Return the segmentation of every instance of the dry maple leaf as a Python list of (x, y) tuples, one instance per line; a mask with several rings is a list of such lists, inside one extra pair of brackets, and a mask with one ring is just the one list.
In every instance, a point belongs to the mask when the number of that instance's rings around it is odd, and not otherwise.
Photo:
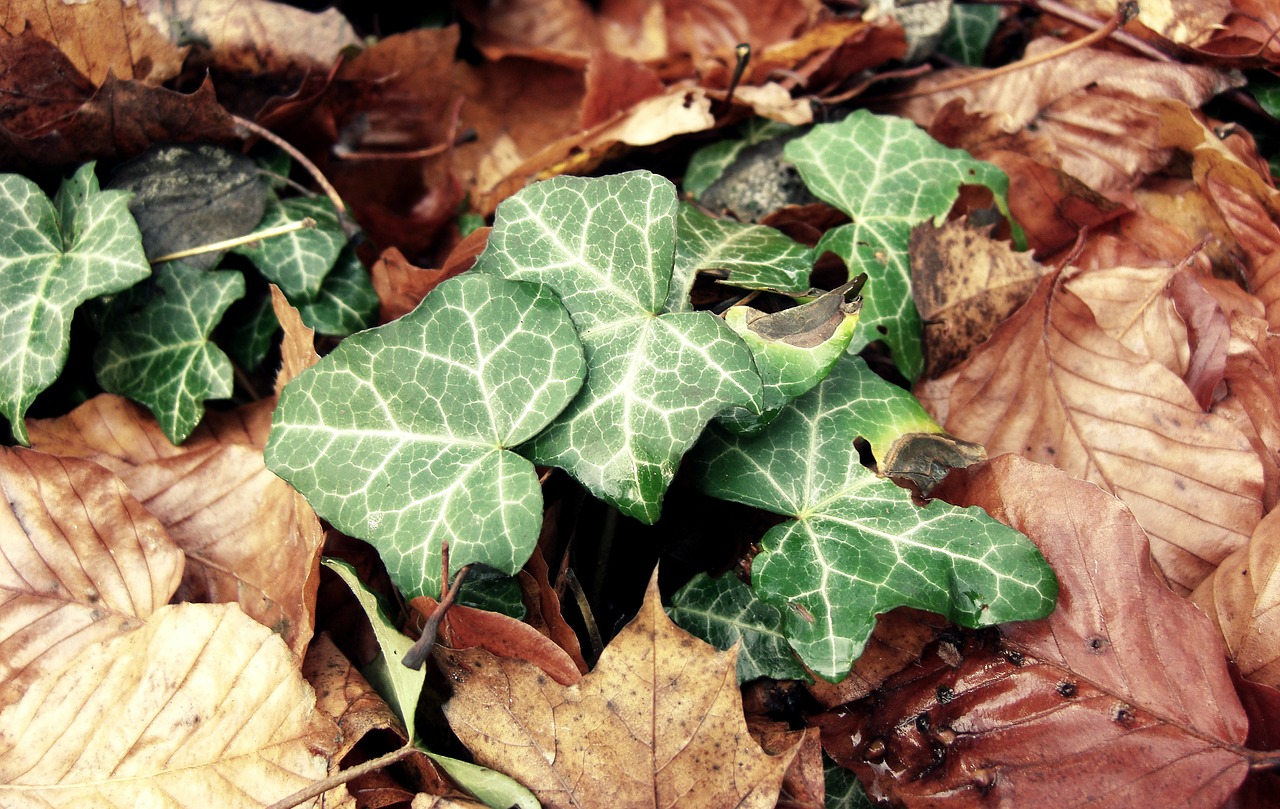
[(0, 448), (0, 490), (4, 492), (5, 507), (0, 508), (0, 704), (10, 702), (47, 671), (57, 669), (85, 647), (140, 627), (154, 611), (167, 603), (179, 584), (184, 558), (158, 522), (109, 470), (88, 461), (57, 457), (19, 448)]
[(638, 615), (608, 645), (594, 670), (570, 687), (559, 685), (534, 665), (516, 659), (498, 658), (479, 650), (442, 652), (442, 663), (455, 693), (444, 709), (451, 726), (480, 763), (511, 775), (533, 791), (544, 806), (773, 807), (796, 748), (774, 757), (764, 753), (748, 733), (736, 678), (736, 651), (721, 653), (672, 624), (661, 605), (655, 572)]
[(932, 654), (884, 684), (874, 699), (840, 708), (822, 718), (824, 745), (838, 762), (855, 770), (872, 797), (939, 806), (977, 805), (1127, 807), (1143, 805), (1157, 795), (1159, 806), (1218, 807), (1237, 789), (1250, 766), (1243, 744), (1248, 723), (1229, 676), (1220, 638), (1202, 612), (1167, 589), (1150, 563), (1146, 537), (1127, 508), (1103, 491), (1050, 468), (1008, 455), (967, 468), (947, 481), (945, 496), (958, 504), (977, 505), (1031, 537), (1056, 571), (1060, 585), (1058, 607), (1049, 620), (1008, 624), (996, 632), (956, 634), (949, 651)]
[(1130, 350), (1101, 329), (1093, 312), (1060, 272), (1046, 277), (1026, 304), (961, 365), (942, 378), (919, 385), (916, 393), (943, 427), (957, 437), (983, 444), (991, 457), (1008, 451), (1058, 467), (1078, 478), (1096, 483), (1128, 504), (1151, 537), (1153, 555), (1174, 586), (1188, 593), (1227, 555), (1244, 545), (1262, 514), (1263, 466), (1243, 433), (1225, 416), (1204, 412), (1183, 380), (1163, 365)]

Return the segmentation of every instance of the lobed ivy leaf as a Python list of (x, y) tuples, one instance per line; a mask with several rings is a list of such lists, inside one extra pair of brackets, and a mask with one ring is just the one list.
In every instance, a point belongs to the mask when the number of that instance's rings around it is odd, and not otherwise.
[(703, 572), (697, 575), (672, 596), (668, 613), (672, 620), (682, 628), (722, 650), (726, 650), (741, 641), (737, 667), (738, 682), (743, 683), (762, 677), (811, 681), (811, 677), (792, 652), (783, 631), (783, 615), (778, 608), (757, 598), (752, 589), (733, 575), (727, 574), (714, 579)]
[(759, 413), (746, 408), (731, 408), (718, 415), (718, 423), (734, 432), (747, 434), (758, 432), (770, 423), (789, 402), (809, 391), (823, 379), (845, 352), (853, 337), (861, 304), (858, 294), (866, 277), (860, 277), (805, 304), (770, 314), (745, 306), (734, 306), (725, 313), (725, 322), (740, 336), (751, 351), (763, 383), (763, 405)]
[(102, 389), (128, 397), (147, 406), (170, 441), (177, 445), (186, 439), (203, 418), (205, 400), (231, 397), (233, 385), (233, 368), (227, 355), (208, 338), (228, 307), (245, 293), (244, 277), (237, 271), (205, 271), (177, 262), (169, 262), (157, 269), (145, 303), (140, 309), (115, 308), (104, 324), (104, 335), (94, 354), (95, 374)]
[(989, 187), (1000, 210), (1007, 216), (1008, 177), (994, 165), (974, 159), (965, 151), (941, 146), (909, 120), (858, 111), (840, 122), (816, 126), (811, 132), (788, 143), (784, 151), (814, 195), (849, 215), (853, 222), (828, 231), (815, 248), (815, 256), (831, 250), (845, 260), (851, 273), (866, 272), (870, 279), (862, 317), (863, 328), (848, 349), (854, 354), (874, 339), (883, 339), (893, 351), (895, 363), (908, 378), (914, 379), (923, 369), (920, 320), (911, 295), (908, 244), (912, 227), (924, 221), (945, 215), (956, 201), (961, 184)]
[(377, 321), (379, 301), (368, 272), (357, 256), (354, 247), (350, 245), (343, 249), (329, 273), (325, 276), (319, 292), (312, 300), (300, 300), (295, 304), (305, 324), (320, 334), (343, 337), (373, 326)]
[(304, 494), (317, 513), (347, 533), (376, 545), (396, 585), (408, 597), (440, 595), (441, 544), (448, 540), (453, 570), (477, 561), (514, 575), (533, 551), (542, 521), (541, 494), (533, 464), (508, 449), (532, 437), (569, 403), (580, 388), (585, 370), (583, 353), (569, 317), (551, 292), (533, 285), (469, 273), (440, 284), (413, 312), (391, 323), (348, 337), (333, 352), (284, 387), (265, 454), (268, 466)]
[(809, 275), (813, 265), (813, 255), (809, 249), (772, 227), (711, 217), (687, 203), (679, 206), (676, 255), (671, 287), (666, 305), (668, 311), (687, 311), (692, 309), (688, 296), (697, 273), (712, 270), (727, 270), (726, 283), (748, 289), (770, 290), (802, 295), (810, 290)]
[(997, 5), (955, 3), (951, 5), (949, 21), (938, 47), (939, 51), (964, 65), (978, 66), (982, 64), (986, 50), (999, 23), (1001, 10)]
[(262, 230), (288, 224), (309, 217), (315, 221), (315, 227), (290, 232), (283, 235), (261, 240), (253, 245), (234, 248), (235, 252), (248, 258), (268, 280), (276, 284), (291, 301), (312, 301), (320, 294), (325, 278), (333, 267), (347, 241), (331, 202), (325, 197), (298, 197), (281, 200), (272, 195), (268, 200), (265, 213), (258, 227)]
[(707, 312), (671, 312), (665, 308), (671, 286), (676, 237), (676, 194), (671, 182), (647, 172), (633, 172), (597, 179), (560, 177), (531, 185), (498, 206), (494, 228), (474, 270), (508, 278), (539, 282), (557, 293), (578, 329), (588, 366), (586, 383), (568, 408), (521, 450), (537, 463), (565, 468), (595, 494), (628, 515), (651, 524), (660, 513), (662, 499), (679, 462), (717, 412), (731, 405), (760, 407), (762, 385), (748, 349), (720, 319)]
[(740, 137), (721, 140), (697, 150), (691, 157), (685, 173), (683, 185), (686, 192), (695, 198), (699, 196), (719, 178), (729, 166), (733, 164), (741, 152), (748, 147), (795, 131), (795, 126), (757, 117), (745, 121), (739, 128)]
[(702, 489), (711, 495), (795, 517), (767, 532), (753, 564), (753, 584), (758, 596), (785, 608), (787, 638), (809, 669), (835, 682), (846, 675), (871, 634), (877, 614), (904, 605), (940, 613), (956, 624), (973, 627), (1042, 617), (1052, 610), (1057, 591), (1056, 578), (1034, 545), (1021, 534), (997, 522), (978, 508), (958, 508), (935, 500), (923, 508), (915, 506), (909, 492), (863, 468), (855, 442), (867, 424), (863, 413), (875, 413), (885, 403), (875, 395), (879, 385), (863, 383), (875, 377), (860, 358), (846, 356), (817, 388), (789, 405), (764, 434), (752, 438), (733, 437), (717, 429), (707, 435), (696, 454)]
[(38, 394), (56, 380), (68, 355), (72, 314), (79, 305), (98, 296), (126, 289), (151, 274), (144, 255), (139, 230), (127, 207), (128, 193), (100, 190), (93, 163), (87, 163), (63, 183), (53, 203), (32, 181), (17, 175), (0, 175), (0, 252), (0, 412), (8, 419), (15, 439), (26, 445), (25, 413)]

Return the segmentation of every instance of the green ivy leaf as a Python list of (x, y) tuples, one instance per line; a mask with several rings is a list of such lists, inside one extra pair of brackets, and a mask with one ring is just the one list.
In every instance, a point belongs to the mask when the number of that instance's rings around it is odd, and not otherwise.
[(802, 294), (810, 289), (809, 276), (813, 263), (811, 250), (772, 227), (713, 218), (691, 205), (683, 203), (679, 208), (675, 264), (670, 292), (666, 305), (668, 311), (690, 311), (689, 294), (697, 272), (724, 270), (728, 272), (726, 283), (743, 288)]
[(721, 413), (717, 418), (718, 423), (736, 433), (754, 433), (762, 429), (774, 419), (789, 402), (809, 391), (821, 381), (844, 354), (854, 335), (861, 303), (858, 293), (866, 277), (856, 279), (805, 304), (770, 314), (745, 306), (734, 306), (725, 313), (725, 321), (743, 340), (751, 351), (764, 383), (762, 410), (758, 413), (746, 408), (732, 408)]
[(280, 326), (272, 308), (270, 295), (263, 294), (265, 288), (251, 292), (230, 307), (217, 333), (219, 343), (235, 363), (244, 371), (253, 371), (259, 367), (270, 351)]
[(837, 124), (820, 125), (785, 146), (784, 155), (794, 164), (813, 194), (849, 215), (853, 222), (828, 231), (815, 248), (816, 256), (831, 250), (847, 262), (851, 273), (866, 272), (870, 278), (862, 318), (863, 328), (848, 349), (855, 354), (873, 340), (884, 339), (893, 351), (895, 363), (912, 380), (923, 370), (920, 320), (911, 295), (908, 245), (911, 229), (923, 221), (945, 215), (955, 202), (961, 185), (980, 185), (991, 189), (1001, 210), (1007, 215), (1008, 177), (994, 165), (973, 159), (967, 152), (942, 146), (907, 119), (874, 115), (861, 109)]
[(56, 381), (68, 355), (72, 314), (79, 305), (98, 296), (122, 290), (147, 277), (151, 271), (143, 252), (140, 232), (127, 207), (128, 193), (101, 190), (90, 162), (63, 183), (53, 203), (32, 181), (17, 175), (0, 175), (0, 253), (0, 353), (0, 412), (8, 419), (15, 439), (26, 445), (25, 412), (39, 393)]
[(939, 45), (939, 51), (965, 65), (972, 66), (982, 65), (988, 45), (999, 23), (1000, 13), (999, 5), (951, 4), (950, 20)]
[(245, 294), (244, 278), (238, 271), (203, 271), (178, 262), (169, 262), (157, 269), (142, 308), (114, 307), (104, 326), (104, 335), (94, 355), (95, 374), (102, 389), (128, 397), (147, 406), (171, 442), (178, 444), (187, 438), (203, 417), (205, 400), (231, 397), (234, 371), (226, 354), (207, 338), (230, 305)]
[(784, 135), (795, 130), (794, 126), (757, 117), (743, 123), (739, 131), (741, 137), (722, 140), (701, 148), (691, 156), (684, 178), (683, 186), (686, 193), (696, 198), (712, 185), (737, 158), (740, 153), (749, 146)]
[(769, 530), (753, 563), (753, 584), (759, 597), (785, 607), (786, 636), (809, 668), (834, 682), (846, 675), (871, 634), (877, 614), (904, 605), (940, 613), (957, 624), (973, 627), (1043, 617), (1052, 610), (1058, 586), (1051, 570), (1031, 541), (976, 508), (958, 508), (935, 500), (923, 509), (914, 505), (910, 493), (862, 467), (854, 440), (865, 432), (864, 413), (874, 413), (883, 403), (867, 393), (877, 388), (863, 383), (874, 375), (858, 357), (845, 357), (819, 386), (787, 407), (763, 435), (751, 438), (732, 437), (718, 430), (709, 433), (697, 453), (702, 488), (709, 494), (796, 518)]
[(296, 197), (281, 201), (273, 195), (269, 198), (264, 216), (258, 227), (262, 230), (312, 218), (316, 226), (261, 240), (252, 246), (237, 247), (233, 251), (248, 258), (268, 280), (276, 284), (290, 300), (312, 301), (320, 294), (325, 279), (348, 241), (330, 201), (323, 197)]
[(296, 304), (303, 322), (320, 334), (344, 337), (376, 324), (380, 301), (373, 287), (369, 273), (356, 255), (354, 247), (348, 246), (339, 256), (331, 271), (325, 277), (319, 292), (313, 300), (299, 300)]
[(285, 386), (265, 453), (268, 466), (300, 491), (322, 517), (349, 534), (376, 545), (396, 585), (407, 597), (440, 595), (441, 543), (448, 540), (453, 570), (477, 561), (514, 575), (533, 551), (542, 522), (542, 500), (535, 470), (527, 460), (506, 450), (539, 432), (578, 392), (585, 370), (582, 350), (569, 317), (551, 293), (535, 286), (469, 273), (441, 284), (411, 313), (394, 322), (348, 337), (333, 352)]
[(706, 574), (698, 574), (672, 597), (668, 613), (674, 623), (723, 651), (742, 641), (737, 666), (738, 682), (742, 683), (762, 677), (782, 679), (812, 680), (792, 652), (783, 633), (783, 616), (778, 608), (757, 598), (751, 589), (730, 573), (714, 579)]
[(761, 383), (747, 348), (720, 319), (706, 312), (668, 312), (665, 307), (671, 285), (676, 236), (676, 194), (670, 182), (647, 172), (632, 172), (599, 179), (560, 177), (532, 185), (500, 204), (487, 248), (477, 261), (477, 271), (544, 284), (558, 294), (577, 327), (587, 357), (588, 375), (581, 392), (547, 430), (521, 449), (537, 463), (564, 468), (598, 496), (635, 518), (651, 524), (658, 518), (664, 494), (684, 453), (693, 445), (709, 420), (727, 405), (760, 406)]
[(875, 805), (866, 795), (856, 775), (851, 771), (841, 766), (823, 753), (825, 789), (825, 809), (874, 809)]

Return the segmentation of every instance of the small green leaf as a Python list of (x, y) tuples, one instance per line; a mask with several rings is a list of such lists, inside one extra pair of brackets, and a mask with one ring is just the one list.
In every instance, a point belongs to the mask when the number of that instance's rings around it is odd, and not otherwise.
[(331, 202), (325, 197), (304, 197), (290, 198), (282, 201), (271, 195), (268, 201), (266, 211), (258, 228), (262, 230), (300, 221), (308, 217), (315, 219), (316, 226), (261, 240), (254, 245), (235, 248), (234, 252), (246, 256), (268, 280), (276, 284), (290, 300), (312, 301), (320, 294), (324, 280), (334, 265), (347, 241)]
[(872, 809), (875, 805), (866, 795), (856, 775), (851, 771), (841, 766), (824, 754), (823, 758), (826, 793), (825, 798), (825, 809)]
[(399, 320), (346, 338), (333, 352), (288, 384), (282, 395), (266, 450), (267, 465), (305, 495), (319, 514), (345, 532), (376, 545), (396, 585), (408, 597), (440, 594), (441, 543), (449, 541), (452, 570), (477, 561), (514, 575), (532, 553), (542, 522), (542, 496), (532, 463), (507, 450), (539, 432), (578, 392), (585, 370), (582, 350), (569, 317), (549, 290), (469, 272), (439, 285), (414, 311)]
[(792, 652), (783, 633), (783, 617), (778, 608), (757, 598), (751, 589), (735, 576), (728, 574), (715, 578), (700, 573), (673, 596), (668, 612), (672, 620), (684, 629), (722, 650), (730, 648), (741, 639), (742, 644), (737, 665), (738, 681), (742, 683), (762, 677), (781, 679), (812, 680)]
[(304, 323), (320, 334), (344, 337), (376, 324), (380, 301), (373, 287), (369, 273), (356, 255), (354, 247), (348, 246), (339, 256), (331, 271), (324, 279), (320, 291), (314, 299), (308, 301), (300, 300), (295, 304)]
[(231, 306), (225, 316), (217, 334), (219, 343), (235, 363), (244, 371), (252, 371), (258, 368), (269, 353), (280, 326), (272, 308), (269, 295), (250, 293)]
[(379, 597), (359, 577), (354, 567), (345, 561), (326, 557), (321, 562), (340, 577), (351, 590), (370, 621), (379, 649), (377, 656), (360, 671), (398, 716), (409, 739), (416, 743), (415, 715), (426, 677), (426, 668), (412, 669), (401, 663), (415, 642), (402, 633), (388, 616)]
[(1008, 177), (994, 165), (973, 159), (967, 152), (942, 146), (908, 120), (858, 111), (839, 123), (821, 125), (786, 145), (784, 156), (794, 164), (813, 193), (850, 216), (852, 223), (827, 231), (815, 249), (816, 256), (831, 250), (846, 261), (851, 273), (866, 272), (870, 279), (861, 319), (863, 327), (848, 349), (853, 354), (875, 339), (884, 339), (893, 351), (895, 363), (912, 380), (923, 370), (920, 320), (911, 295), (908, 243), (912, 227), (924, 221), (946, 215), (957, 198), (960, 185), (980, 185), (991, 189), (1001, 210), (1007, 215)]
[(955, 3), (951, 5), (950, 19), (939, 46), (939, 51), (965, 65), (972, 66), (982, 65), (987, 47), (999, 23), (1000, 7), (996, 5), (984, 5)]
[(744, 408), (732, 408), (718, 415), (718, 423), (736, 433), (754, 433), (762, 429), (774, 419), (786, 404), (810, 390), (824, 378), (845, 352), (853, 337), (861, 304), (858, 293), (865, 278), (861, 277), (805, 304), (768, 315), (745, 305), (732, 307), (725, 314), (725, 321), (743, 340), (751, 351), (764, 383), (763, 407), (760, 413)]
[(697, 272), (716, 270), (728, 270), (727, 283), (739, 287), (802, 294), (810, 290), (809, 275), (813, 265), (813, 256), (810, 249), (771, 227), (709, 217), (690, 204), (682, 204), (678, 216), (678, 238), (672, 284), (666, 307), (668, 311), (690, 311), (689, 292)]
[(1057, 591), (1056, 578), (1034, 545), (1021, 534), (997, 522), (977, 508), (958, 508), (935, 500), (923, 509), (914, 505), (910, 493), (862, 467), (854, 440), (870, 428), (864, 414), (877, 412), (884, 402), (863, 396), (862, 378), (872, 373), (859, 358), (846, 356), (817, 388), (789, 405), (763, 435), (750, 438), (733, 437), (717, 429), (707, 435), (696, 454), (702, 489), (712, 495), (796, 518), (769, 530), (753, 563), (753, 583), (758, 597), (784, 607), (787, 639), (811, 670), (835, 682), (847, 674), (871, 634), (877, 614), (904, 605), (939, 613), (956, 623), (972, 627), (1043, 617), (1052, 610)]
[(232, 394), (233, 371), (229, 357), (208, 338), (228, 307), (245, 293), (244, 277), (237, 271), (203, 271), (178, 262), (169, 262), (156, 270), (150, 296), (140, 310), (123, 312), (116, 309), (104, 327), (105, 334), (94, 355), (95, 375), (104, 390), (129, 397), (147, 406), (167, 436), (175, 445), (185, 440), (204, 416), (204, 400), (226, 398)]
[(480, 564), (475, 564), (463, 582), (456, 602), (466, 606), (503, 614), (522, 621), (526, 614), (526, 608), (519, 584), (515, 578), (507, 574)]
[(754, 118), (744, 122), (740, 129), (740, 138), (721, 140), (701, 148), (691, 156), (684, 178), (683, 186), (686, 193), (696, 198), (719, 178), (745, 148), (794, 131), (796, 127), (762, 118)]
[(576, 324), (587, 357), (588, 375), (581, 392), (551, 426), (521, 450), (537, 463), (563, 467), (598, 496), (634, 518), (650, 523), (658, 519), (664, 494), (684, 453), (695, 443), (707, 421), (727, 405), (760, 406), (761, 383), (747, 348), (720, 319), (707, 312), (665, 312), (671, 282), (676, 236), (676, 199), (673, 185), (649, 172), (632, 172), (599, 179), (560, 177), (532, 185), (500, 204), (487, 248), (478, 259), (475, 270), (543, 284), (556, 292)]
[(1280, 81), (1273, 77), (1264, 75), (1252, 78), (1246, 88), (1267, 114), (1276, 119), (1280, 119)]
[(14, 437), (24, 444), (28, 443), (24, 415), (36, 396), (56, 380), (68, 356), (72, 314), (79, 305), (98, 296), (125, 289), (150, 275), (137, 225), (128, 211), (126, 192), (100, 192), (92, 162), (81, 167), (60, 189), (54, 203), (32, 181), (17, 175), (0, 175), (0, 254), (0, 353), (0, 412), (9, 420)]
[(442, 768), (457, 785), (491, 809), (540, 809), (541, 804), (531, 791), (510, 777), (479, 765), (428, 751), (423, 752)]

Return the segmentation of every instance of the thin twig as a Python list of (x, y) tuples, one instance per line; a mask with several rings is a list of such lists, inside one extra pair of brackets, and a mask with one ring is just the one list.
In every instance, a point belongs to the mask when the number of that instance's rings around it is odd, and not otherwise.
[[(1034, 5), (1041, 11), (1054, 17), (1058, 17), (1081, 27), (1096, 31), (1105, 26), (1106, 24), (1057, 0), (1034, 0)], [(1111, 35), (1112, 40), (1138, 53), (1158, 61), (1169, 62), (1177, 61), (1174, 58), (1136, 36), (1117, 29)]]
[(301, 230), (315, 228), (317, 223), (312, 217), (306, 217), (301, 220), (291, 222), (238, 237), (198, 246), (167, 254), (150, 260), (151, 265), (202, 254), (220, 251)]
[(307, 171), (329, 198), (340, 218), (347, 217), (347, 210), (336, 190), (315, 164), (294, 146), (268, 129), (241, 117), (233, 115), (233, 121), (239, 126), (269, 141), (287, 153)]
[(448, 546), (446, 542), (442, 548), (442, 580), (445, 584), (445, 589), (437, 606), (428, 619), (419, 638), (401, 660), (402, 664), (410, 669), (419, 670), (433, 647), (441, 623), (447, 611), (455, 601), (459, 591), (470, 569), (470, 565), (463, 566), (455, 576), (452, 585), (448, 585)]
[(1059, 48), (994, 69), (973, 74), (929, 88), (876, 97), (875, 102), (902, 100), (939, 93), (982, 82), (1064, 56), (1071, 52), (1088, 47), (1106, 38), (1136, 16), (1138, 7), (1135, 2), (1130, 1), (1122, 4), (1110, 22), (1087, 36)]
[(394, 751), (359, 765), (338, 772), (320, 781), (315, 782), (285, 798), (268, 806), (267, 809), (290, 809), (312, 798), (317, 797), (328, 791), (368, 773), (376, 771), (408, 757), (419, 750), (410, 743)]

